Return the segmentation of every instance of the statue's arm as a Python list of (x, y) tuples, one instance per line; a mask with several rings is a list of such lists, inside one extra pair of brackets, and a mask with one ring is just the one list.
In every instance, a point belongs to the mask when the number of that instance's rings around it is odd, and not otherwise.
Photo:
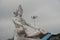
[(22, 26), (22, 25), (19, 21), (14, 18), (12, 20), (14, 23), (15, 24)]
[(26, 24), (27, 26), (33, 28), (34, 29), (38, 29), (36, 28), (35, 27), (28, 24)]

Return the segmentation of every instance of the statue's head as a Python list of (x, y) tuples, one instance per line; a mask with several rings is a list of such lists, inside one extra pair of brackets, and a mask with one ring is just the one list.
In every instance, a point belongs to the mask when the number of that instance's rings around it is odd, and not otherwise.
[(18, 10), (18, 14), (21, 18), (22, 17), (23, 11), (23, 10), (21, 5), (20, 4)]
[(21, 6), (20, 4), (19, 7), (17, 11), (13, 13), (16, 15), (14, 16), (18, 16), (22, 17), (23, 11), (22, 7)]

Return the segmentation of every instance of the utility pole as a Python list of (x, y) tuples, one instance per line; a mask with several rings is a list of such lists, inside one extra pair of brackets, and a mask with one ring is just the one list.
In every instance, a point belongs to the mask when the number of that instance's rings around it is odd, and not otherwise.
[(36, 18), (39, 16), (31, 16), (31, 18), (32, 18), (34, 22), (34, 26), (36, 26), (36, 22), (35, 24)]

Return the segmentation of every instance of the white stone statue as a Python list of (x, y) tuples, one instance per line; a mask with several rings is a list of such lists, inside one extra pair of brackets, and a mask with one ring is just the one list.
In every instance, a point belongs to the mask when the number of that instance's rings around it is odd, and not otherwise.
[[(12, 18), (14, 19), (12, 19), (15, 25), (15, 29), (16, 27), (14, 35), (14, 40), (31, 40), (31, 38), (34, 39), (32, 37), (34, 37), (40, 34), (41, 33), (43, 33), (43, 30), (42, 32), (40, 28), (36, 28), (30, 25), (22, 18), (23, 10), (20, 4), (19, 7), (17, 11), (15, 12), (14, 13), (15, 16)], [(30, 27), (36, 30), (36, 32), (34, 32), (31, 34), (27, 34), (25, 30), (28, 29), (24, 26), (26, 26)], [(38, 40), (40, 40), (40, 39), (39, 37)], [(35, 38), (35, 40), (37, 39), (37, 38)]]

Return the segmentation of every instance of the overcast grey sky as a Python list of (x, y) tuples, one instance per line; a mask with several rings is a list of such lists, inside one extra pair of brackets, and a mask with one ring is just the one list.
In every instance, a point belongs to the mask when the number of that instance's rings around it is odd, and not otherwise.
[[(20, 3), (21, 4), (24, 11), (23, 18), (29, 23), (32, 25), (33, 25), (33, 20), (32, 21), (31, 16), (35, 15), (39, 17), (37, 18), (36, 23), (37, 27), (43, 28), (47, 31), (53, 33), (51, 32), (56, 33), (60, 33), (59, 29), (60, 31), (60, 0), (0, 0), (0, 40), (5, 40), (3, 39), (11, 38), (13, 35), (14, 25), (12, 21), (13, 14), (14, 10), (15, 12), (18, 7)], [(31, 23), (32, 23), (32, 24), (31, 24)]]

